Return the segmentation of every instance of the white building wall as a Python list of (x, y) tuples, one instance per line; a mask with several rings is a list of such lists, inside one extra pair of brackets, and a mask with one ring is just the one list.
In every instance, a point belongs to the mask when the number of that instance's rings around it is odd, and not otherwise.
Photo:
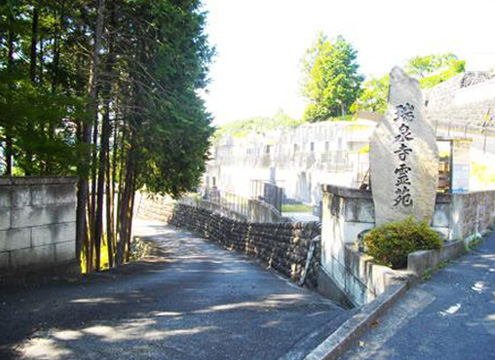
[(308, 203), (317, 204), (322, 200), (321, 184), (330, 184), (351, 187), (359, 187), (359, 173), (367, 172), (368, 156), (364, 149), (377, 123), (364, 120), (349, 122), (328, 122), (304, 125), (260, 134), (252, 133), (243, 138), (224, 137), (212, 153), (217, 157), (210, 163), (206, 177), (212, 178), (216, 176), (216, 184), (221, 191), (233, 192), (243, 196), (251, 196), (252, 180), (270, 181), (270, 168), (275, 168), (277, 185), (284, 188), (287, 197)]

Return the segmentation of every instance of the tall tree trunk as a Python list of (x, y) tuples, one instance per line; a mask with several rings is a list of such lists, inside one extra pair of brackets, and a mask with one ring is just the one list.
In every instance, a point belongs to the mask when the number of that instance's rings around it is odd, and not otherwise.
[[(110, 94), (110, 89), (106, 89), (104, 92), (105, 100), (105, 110), (103, 118), (102, 130), (101, 134), (98, 170), (96, 209), (95, 232), (94, 232), (97, 255), (96, 259), (97, 263), (97, 268), (98, 270), (100, 260), (99, 253), (101, 250), (101, 240), (103, 232), (103, 205), (105, 182), (105, 177), (109, 153), (109, 140), (111, 132), (110, 117), (110, 102), (108, 98)], [(108, 209), (111, 205), (108, 201), (109, 197), (107, 196), (107, 222), (111, 221), (109, 214), (110, 213)], [(107, 230), (107, 245), (111, 250), (111, 245), (109, 239), (109, 234)], [(107, 195), (110, 187), (107, 186)], [(112, 252), (109, 249), (109, 254)]]
[[(31, 32), (30, 57), (30, 69), (29, 73), (32, 84), (35, 85), (37, 81), (37, 77), (36, 73), (37, 67), (37, 48), (39, 25), (39, 14), (41, 7), (41, 0), (38, 3), (33, 5), (32, 23)], [(27, 163), (30, 164), (32, 160), (32, 152), (28, 145), (26, 152)], [(27, 126), (28, 133), (32, 133), (34, 130), (32, 124), (28, 121)], [(27, 176), (31, 175), (32, 169), (26, 168), (25, 173)]]
[[(90, 214), (87, 210), (84, 215), (87, 226), (85, 230), (86, 234), (86, 267), (88, 273), (94, 271), (94, 243), (90, 233), (91, 229), (91, 221)], [(90, 209), (90, 196), (89, 191), (85, 200), (86, 202), (86, 209)]]
[[(96, 230), (97, 224), (96, 219), (97, 207), (96, 203), (97, 187), (97, 174), (98, 166), (97, 162), (98, 137), (98, 112), (96, 112), (94, 118), (92, 144), (93, 144), (91, 160), (92, 167), (91, 174), (90, 201), (88, 205), (89, 218), (90, 230), (90, 238), (94, 249), (98, 252), (99, 248), (99, 245), (96, 245), (97, 241), (96, 236)], [(96, 259), (97, 263), (96, 270), (99, 270), (99, 262), (100, 254), (96, 254)], [(96, 95), (98, 98), (98, 90)]]
[(39, 64), (38, 81), (41, 86), (43, 83), (43, 72), (44, 48), (44, 43), (43, 38), (40, 38), (39, 43)]
[[(99, 0), (98, 3), (97, 21), (96, 25), (92, 64), (89, 85), (89, 112), (92, 116), (84, 121), (82, 128), (82, 144), (91, 145), (92, 122), (97, 113), (97, 88), (99, 80), (99, 56), (103, 30), (105, 4), (105, 0)], [(86, 200), (89, 194), (87, 177), (90, 169), (90, 161), (89, 157), (84, 157), (80, 163), (81, 177), (79, 181), (80, 195), (78, 198), (78, 227), (77, 242), (81, 245), (87, 231), (87, 225), (85, 221), (86, 213)]]
[(108, 257), (109, 265), (108, 263), (109, 268), (113, 267), (113, 220), (113, 203), (114, 205), (113, 197), (113, 193), (111, 184), (113, 180), (111, 176), (110, 157), (110, 152), (108, 148), (105, 167), (106, 177), (105, 189), (106, 197), (106, 215), (107, 249)]
[(98, 176), (96, 188), (96, 211), (94, 229), (94, 237), (96, 253), (96, 270), (100, 270), (101, 244), (103, 229), (103, 203), (104, 195), (105, 173), (105, 168), (107, 152), (108, 135), (109, 131), (108, 126), (104, 121), (102, 127), (99, 158), (98, 167)]
[(116, 247), (117, 256), (116, 261), (117, 265), (121, 264), (123, 260), (123, 249), (121, 245), (120, 247), (121, 241), (120, 235), (121, 233), (122, 223), (123, 201), (123, 197), (125, 181), (125, 177), (128, 161), (126, 157), (129, 153), (125, 151), (125, 146), (127, 139), (127, 109), (128, 101), (126, 97), (126, 107), (124, 107), (124, 111), (122, 125), (122, 131), (119, 161), (120, 163), (119, 179), (118, 190), (117, 209), (116, 236), (118, 236)]
[(53, 69), (52, 84), (51, 82), (52, 88), (52, 92), (54, 92), (59, 84), (59, 75), (60, 53), (60, 37), (63, 30), (64, 16), (63, 14), (60, 16), (58, 24), (55, 27), (55, 34), (53, 46), (54, 47), (53, 52)]
[[(121, 109), (120, 111), (117, 103), (114, 124), (114, 141), (113, 148), (112, 171), (112, 175), (111, 177), (112, 181), (111, 185), (112, 203), (114, 204), (116, 200), (116, 193), (117, 167), (117, 163), (119, 146), (119, 142), (118, 121), (121, 117), (121, 113), (125, 113)], [(112, 246), (115, 254), (116, 248), (117, 228), (118, 210), (116, 214), (115, 206), (112, 205), (111, 212), (112, 210)]]
[(38, 32), (39, 16), (39, 12), (41, 4), (39, 3), (34, 5), (33, 7), (32, 24), (31, 35), (30, 58), (30, 78), (33, 85), (36, 81), (37, 56), (37, 50)]
[[(128, 227), (128, 213), (130, 206), (130, 201), (132, 190), (133, 167), (134, 149), (131, 140), (131, 147), (128, 152), (125, 169), (125, 179), (122, 192), (121, 199), (119, 203), (119, 237), (117, 247), (117, 265), (123, 264), (126, 257), (125, 253), (126, 251), (127, 237)], [(131, 137), (134, 137), (132, 133)]]
[[(5, 171), (5, 175), (10, 176), (12, 175), (13, 165), (13, 147), (10, 124), (5, 126), (5, 135), (6, 141), (5, 156), (6, 166)], [(14, 57), (15, 45), (14, 47), (15, 36), (12, 28), (14, 21), (10, 10), (9, 12), (10, 28), (8, 34), (8, 61), (7, 59), (8, 67), (8, 72), (12, 75), (14, 71)]]
[[(109, 18), (110, 18), (108, 34), (108, 54), (106, 66), (106, 81), (103, 92), (105, 109), (103, 119), (103, 125), (101, 143), (104, 158), (100, 155), (100, 172), (106, 173), (106, 185), (105, 189), (106, 195), (106, 216), (107, 246), (109, 267), (113, 267), (113, 251), (112, 247), (113, 237), (112, 213), (113, 201), (110, 185), (111, 180), (110, 173), (110, 136), (112, 132), (110, 119), (111, 105), (111, 95), (114, 78), (113, 69), (115, 58), (115, 50), (114, 46), (116, 26), (115, 9), (115, 5), (113, 1), (109, 5)], [(103, 183), (103, 179), (98, 179)]]
[(130, 207), (128, 212), (127, 225), (128, 229), (127, 230), (127, 234), (126, 243), (127, 243), (126, 250), (127, 248), (126, 257), (127, 263), (130, 259), (131, 238), (132, 234), (132, 228), (134, 211), (135, 197), (136, 186), (137, 164), (138, 163), (134, 162), (132, 184), (130, 198)]
[[(88, 192), (87, 188), (88, 184), (86, 180), (87, 176), (87, 169), (88, 165), (86, 159), (88, 153), (86, 150), (78, 165), (79, 176), (77, 188), (76, 227), (76, 257), (81, 264), (83, 248), (86, 252), (86, 260), (88, 253), (87, 255), (88, 242), (86, 230), (87, 229), (86, 214), (86, 199)], [(77, 128), (77, 141), (82, 144), (87, 144), (84, 134), (85, 130), (85, 121), (79, 121)], [(82, 76), (77, 76), (77, 80), (76, 87), (80, 95), (83, 91), (84, 84), (83, 86)], [(82, 60), (81, 56), (76, 56), (76, 64), (78, 69), (82, 69)]]

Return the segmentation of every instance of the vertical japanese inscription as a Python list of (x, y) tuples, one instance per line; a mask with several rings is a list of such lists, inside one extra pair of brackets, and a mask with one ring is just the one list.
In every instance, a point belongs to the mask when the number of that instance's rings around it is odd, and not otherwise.
[(409, 146), (409, 142), (414, 140), (409, 124), (413, 122), (415, 118), (414, 109), (414, 105), (407, 103), (396, 105), (396, 113), (394, 119), (397, 125), (397, 134), (395, 137), (396, 148), (393, 150), (400, 162), (399, 165), (394, 172), (396, 176), (394, 206), (401, 206), (408, 207), (413, 205), (413, 200), (411, 195), (410, 184), (411, 186), (410, 177), (411, 168), (408, 164), (408, 157), (414, 150)]
[(400, 68), (394, 67), (390, 74), (390, 86), (388, 108), (383, 121), (376, 128), (370, 140), (370, 174), (372, 193), (375, 212), (375, 221), (377, 226), (391, 222), (399, 221), (411, 216), (418, 221), (423, 220), (430, 222), (433, 216), (438, 182), (438, 150), (434, 131), (423, 113), (423, 95), (417, 81), (409, 76)]

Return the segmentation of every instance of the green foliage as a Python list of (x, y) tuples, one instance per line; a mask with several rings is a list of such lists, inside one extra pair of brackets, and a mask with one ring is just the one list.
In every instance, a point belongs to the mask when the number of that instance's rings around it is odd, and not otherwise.
[(317, 38), (314, 45), (308, 50), (302, 60), (304, 77), (302, 87), (302, 93), (310, 102), (305, 111), (303, 119), (310, 122), (323, 121), (327, 119), (348, 113), (351, 106), (359, 96), (361, 92), (361, 84), (364, 79), (362, 75), (358, 74), (357, 52), (343, 37), (338, 36), (332, 44), (321, 32)]
[[(195, 188), (204, 169), (207, 151), (210, 144), (209, 139), (214, 130), (210, 125), (211, 117), (206, 111), (203, 101), (195, 90), (205, 87), (207, 83), (206, 72), (214, 52), (209, 46), (203, 33), (205, 14), (198, 11), (200, 1), (181, 1), (175, 2), (163, 1), (144, 1), (138, 6), (133, 7), (133, 16), (127, 21), (137, 29), (140, 41), (136, 43), (134, 63), (129, 63), (130, 74), (137, 84), (149, 84), (134, 88), (135, 105), (138, 110), (133, 116), (133, 121), (137, 125), (139, 173), (138, 186), (145, 185), (149, 192), (168, 194), (176, 197)], [(153, 36), (148, 35), (150, 26)], [(134, 37), (135, 33), (128, 36)]]
[(430, 280), (433, 274), (433, 270), (431, 268), (427, 268), (426, 270), (425, 268), (424, 274), (423, 272), (422, 278), (425, 282), (426, 281)]
[[(195, 188), (203, 168), (212, 130), (210, 126), (211, 118), (195, 90), (206, 87), (208, 66), (214, 53), (204, 33), (205, 13), (200, 11), (201, 3), (197, 0), (144, 0), (138, 1), (121, 0), (107, 3), (103, 24), (105, 29), (100, 56), (99, 96), (96, 100), (100, 116), (105, 112), (104, 103), (108, 102), (111, 129), (116, 128), (117, 138), (110, 138), (111, 147), (118, 140), (122, 140), (124, 149), (133, 149), (133, 159), (141, 164), (136, 179), (139, 186), (146, 184), (150, 191), (178, 193)], [(82, 144), (80, 133), (83, 123), (97, 124), (96, 136), (102, 133), (102, 124), (94, 120), (87, 95), (92, 65), (89, 56), (93, 50), (98, 1), (77, 0), (68, 2), (41, 2), (39, 8), (36, 55), (32, 65), (33, 8), (30, 1), (8, 1), (0, 3), (0, 141), (3, 145), (9, 138), (12, 143), (14, 167), (18, 173), (29, 175), (62, 175), (77, 173), (78, 163), (100, 149), (100, 144)], [(110, 157), (117, 158), (117, 177), (128, 156), (116, 147)], [(96, 164), (92, 164), (90, 170), (78, 169), (83, 177), (95, 176)], [(34, 79), (30, 71), (32, 66), (35, 70)]]
[(293, 119), (281, 110), (278, 110), (272, 117), (255, 117), (247, 119), (235, 121), (224, 125), (218, 129), (216, 131), (214, 135), (214, 143), (218, 143), (223, 136), (229, 134), (234, 137), (246, 137), (251, 131), (261, 132), (273, 130), (281, 127), (298, 126), (304, 122), (300, 120)]
[[(419, 78), (420, 88), (430, 88), (440, 83), (445, 81), (458, 74), (464, 72), (465, 64), (465, 60), (459, 60), (453, 53), (439, 55), (417, 56), (410, 59), (405, 67), (406, 71), (411, 75)], [(364, 83), (364, 88), (361, 95), (358, 100), (357, 109), (360, 110), (384, 113), (387, 108), (388, 92), (390, 83), (389, 74), (379, 78), (372, 77)]]
[(489, 165), (472, 161), (471, 164), (470, 177), (476, 184), (480, 184), (484, 187), (493, 188), (495, 187), (495, 170)]
[(358, 154), (362, 155), (367, 154), (369, 154), (370, 150), (370, 145), (368, 144), (359, 149)]
[(449, 79), (454, 76), (465, 71), (465, 60), (459, 60), (457, 56), (451, 53), (446, 54), (435, 54), (424, 56), (417, 56), (410, 59), (406, 65), (406, 71), (410, 74), (418, 77), (422, 88), (430, 88)]
[(468, 252), (473, 250), (479, 246), (482, 243), (483, 239), (481, 235), (479, 234), (475, 234), (466, 239), (465, 240), (465, 250)]
[(313, 209), (314, 208), (310, 205), (302, 204), (282, 204), (282, 212), (302, 212), (311, 213)]
[(368, 80), (364, 83), (364, 89), (358, 101), (359, 102), (358, 109), (361, 110), (374, 112), (385, 113), (387, 106), (388, 94), (390, 83), (390, 79), (388, 74), (380, 78), (372, 78)]
[(14, 83), (7, 81), (2, 81), (2, 75), (0, 72), (0, 112), (3, 116), (4, 134), (8, 133), (12, 140), (13, 146), (13, 154), (16, 159), (16, 167), (22, 169), (21, 173), (33, 175), (50, 174), (66, 175), (75, 173), (78, 159), (78, 151), (80, 147), (73, 131), (75, 125), (85, 114), (82, 99), (56, 90), (51, 90), (44, 87), (34, 86), (30, 81), (18, 81)]
[(332, 116), (332, 112), (326, 107), (320, 104), (315, 104), (309, 103), (311, 104), (308, 104), (304, 111), (303, 118), (305, 122), (316, 122), (325, 121), (331, 118)]
[(443, 242), (441, 236), (430, 228), (426, 222), (417, 222), (411, 217), (403, 221), (389, 223), (373, 229), (367, 233), (364, 239), (364, 243), (367, 249), (367, 253), (373, 257), (377, 263), (391, 267), (395, 269), (407, 267), (407, 255), (415, 251), (422, 250), (437, 249), (443, 247)]
[[(83, 249), (86, 270), (101, 269), (107, 260), (111, 267), (115, 256), (117, 263), (124, 263), (130, 240), (135, 191), (144, 185), (152, 192), (177, 196), (196, 187), (205, 165), (212, 132), (211, 119), (198, 92), (208, 84), (207, 72), (215, 51), (209, 45), (205, 32), (206, 16), (200, 0), (95, 0), (50, 1), (0, 0), (0, 148), (0, 175), (54, 175), (77, 174), (80, 178), (78, 196), (78, 252)], [(107, 248), (102, 245), (107, 231)]]

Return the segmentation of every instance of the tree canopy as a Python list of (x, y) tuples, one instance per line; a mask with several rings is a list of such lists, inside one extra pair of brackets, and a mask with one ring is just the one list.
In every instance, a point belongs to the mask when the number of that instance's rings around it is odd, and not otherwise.
[[(201, 9), (201, 0), (96, 0), (50, 1), (0, 0), (0, 143), (2, 148), (0, 170), (3, 175), (56, 175), (75, 174), (80, 177), (78, 188), (78, 244), (88, 269), (101, 269), (101, 240), (107, 241), (109, 267), (115, 261), (123, 262), (128, 255), (135, 190), (145, 186), (149, 191), (176, 196), (195, 187), (203, 170), (211, 134), (210, 117), (197, 91), (208, 83), (207, 72), (214, 51), (208, 43), (204, 30), (206, 15)], [(110, 219), (103, 230), (103, 217)]]
[(362, 93), (358, 101), (357, 109), (367, 111), (383, 113), (387, 110), (387, 103), (390, 80), (389, 75), (384, 76), (380, 78), (372, 77), (364, 82), (364, 88)]
[[(443, 82), (460, 73), (464, 72), (465, 66), (465, 60), (459, 60), (457, 56), (451, 53), (445, 54), (435, 54), (424, 56), (416, 56), (408, 60), (405, 66), (405, 70), (412, 76), (417, 78), (420, 83), (420, 87), (424, 89), (430, 88)], [(365, 81), (362, 93), (358, 102), (358, 109), (363, 110), (384, 113), (387, 107), (387, 100), (390, 80), (388, 74), (379, 78), (373, 77)]]
[(262, 116), (243, 119), (228, 123), (217, 129), (214, 136), (214, 141), (217, 142), (224, 136), (228, 134), (234, 137), (242, 137), (246, 136), (253, 131), (260, 132), (274, 130), (280, 127), (297, 126), (304, 122), (301, 120), (297, 120), (292, 118), (282, 110), (278, 110), (273, 116)]
[(419, 79), (422, 88), (430, 88), (440, 83), (445, 81), (454, 76), (465, 71), (465, 60), (459, 60), (457, 56), (451, 53), (447, 53), (445, 54), (433, 54), (425, 56), (416, 56), (408, 60), (405, 69), (410, 75), (415, 76)]
[(357, 52), (341, 35), (332, 42), (320, 32), (315, 42), (306, 52), (302, 60), (303, 70), (303, 76), (302, 93), (310, 102), (306, 109), (303, 117), (305, 121), (313, 122), (327, 120), (328, 118), (346, 114), (351, 106), (359, 96), (361, 92), (361, 84), (365, 77), (358, 73)]

